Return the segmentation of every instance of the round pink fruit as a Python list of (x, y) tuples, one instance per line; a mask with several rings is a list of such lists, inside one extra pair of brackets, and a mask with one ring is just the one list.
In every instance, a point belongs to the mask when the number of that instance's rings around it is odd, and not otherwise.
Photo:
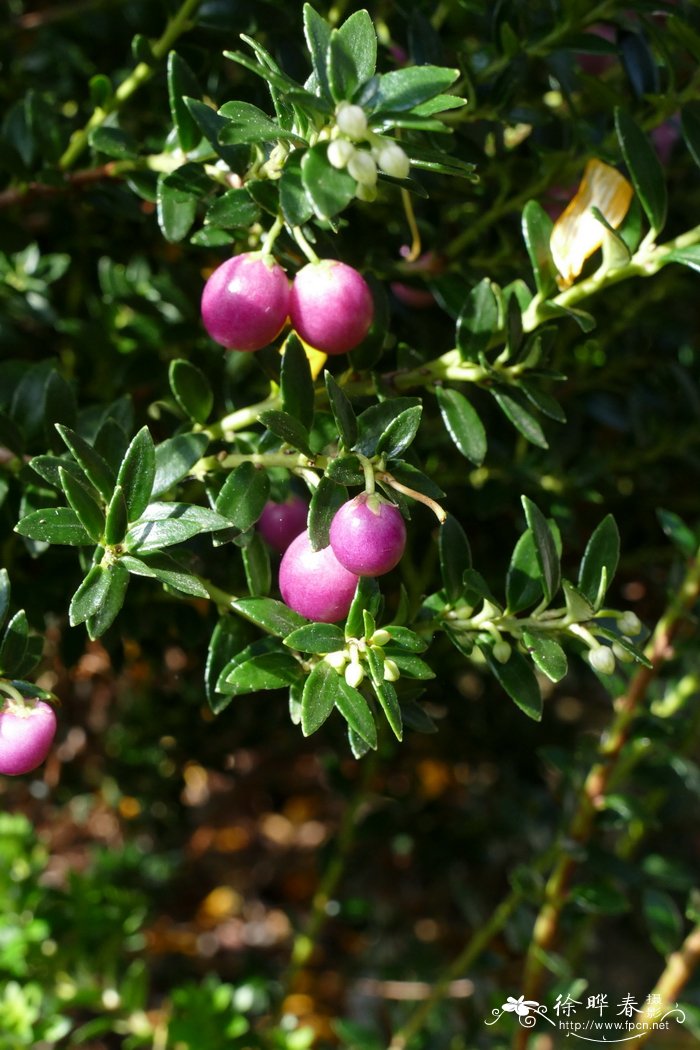
[(344, 618), (348, 614), (359, 578), (340, 564), (330, 546), (317, 551), (313, 551), (307, 529), (294, 539), (283, 556), (279, 572), (279, 587), (285, 603), (296, 612), (310, 620), (332, 623)]
[(306, 527), (308, 512), (308, 504), (298, 496), (292, 495), (284, 503), (267, 502), (257, 523), (258, 531), (265, 541), (274, 549), (280, 552), (284, 552), (290, 544)]
[(23, 705), (9, 700), (0, 712), (0, 774), (17, 775), (29, 772), (41, 764), (45, 759), (51, 747), (56, 731), (56, 717), (53, 707), (41, 700), (26, 700)]
[(341, 354), (356, 347), (367, 335), (374, 317), (374, 304), (369, 286), (357, 270), (339, 261), (325, 260), (318, 263), (310, 263), (299, 271), (293, 281), (290, 298), (290, 318), (293, 327), (302, 340), (317, 349), (331, 355)]
[(201, 309), (203, 324), (211, 338), (228, 349), (250, 352), (256, 351), (269, 344), (279, 333), (288, 318), (290, 292), (288, 279), (284, 271), (276, 262), (257, 253), (243, 253), (223, 262), (207, 280), (202, 294)]
[(330, 544), (337, 559), (347, 570), (362, 576), (378, 576), (390, 571), (398, 564), (404, 551), (406, 542), (406, 529), (401, 513), (397, 508), (377, 494), (369, 495), (365, 492), (344, 504), (335, 515), (330, 527)]

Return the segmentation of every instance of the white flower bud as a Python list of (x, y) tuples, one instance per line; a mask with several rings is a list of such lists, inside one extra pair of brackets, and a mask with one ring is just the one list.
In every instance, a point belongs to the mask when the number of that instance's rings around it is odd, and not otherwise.
[(493, 646), (493, 658), (502, 664), (507, 663), (511, 655), (511, 645), (506, 641), (502, 639)]
[(336, 113), (336, 125), (340, 131), (356, 141), (365, 137), (367, 130), (367, 119), (363, 109), (359, 106), (345, 103), (339, 106)]
[(624, 612), (618, 621), (618, 625), (622, 633), (631, 636), (637, 636), (642, 630), (642, 624), (638, 616), (633, 612), (628, 610)]
[(335, 139), (329, 144), (327, 155), (329, 163), (336, 169), (342, 169), (346, 167), (349, 161), (355, 152), (355, 147), (348, 139)]
[(383, 676), (385, 681), (393, 682), (398, 680), (400, 676), (400, 671), (396, 663), (391, 659), (386, 659), (384, 665), (384, 674)]
[(384, 629), (379, 629), (375, 631), (370, 640), (372, 644), (380, 646), (386, 645), (391, 639), (390, 633)]
[(377, 169), (376, 164), (370, 153), (364, 150), (355, 150), (347, 165), (347, 169), (350, 175), (359, 183), (373, 188), (377, 180)]
[(610, 675), (614, 673), (616, 664), (615, 660), (615, 656), (612, 650), (604, 645), (589, 651), (588, 656), (588, 660), (592, 668), (602, 674)]
[(353, 662), (348, 665), (345, 670), (345, 680), (348, 685), (353, 688), (357, 688), (362, 682), (364, 678), (364, 670), (362, 666), (359, 662)]
[(406, 153), (397, 143), (388, 140), (383, 142), (373, 152), (379, 168), (387, 174), (396, 178), (403, 179), (408, 176), (410, 168), (410, 161)]
[(348, 660), (348, 656), (345, 650), (339, 650), (330, 653), (325, 656), (324, 659), (328, 664), (339, 672), (343, 670)]
[(356, 198), (362, 201), (371, 203), (377, 199), (377, 190), (376, 186), (368, 186), (358, 182), (355, 194)]

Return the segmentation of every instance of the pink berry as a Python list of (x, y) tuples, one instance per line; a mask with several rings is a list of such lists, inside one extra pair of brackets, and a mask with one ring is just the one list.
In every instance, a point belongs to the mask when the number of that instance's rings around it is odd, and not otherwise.
[(250, 352), (256, 351), (269, 344), (279, 333), (288, 318), (290, 292), (288, 279), (283, 269), (271, 259), (264, 259), (260, 253), (244, 253), (222, 263), (207, 280), (202, 294), (201, 309), (203, 324), (211, 338), (228, 349)]
[(51, 747), (56, 730), (56, 717), (53, 707), (41, 700), (26, 700), (24, 706), (9, 700), (0, 712), (0, 774), (17, 775), (26, 773), (34, 769), (44, 761)]
[(348, 614), (359, 578), (340, 564), (330, 546), (317, 551), (313, 551), (307, 529), (294, 539), (283, 556), (279, 572), (279, 587), (285, 603), (296, 612), (311, 620), (332, 623), (344, 618)]
[(276, 503), (270, 500), (265, 506), (257, 524), (258, 530), (265, 541), (274, 549), (280, 552), (284, 552), (290, 544), (306, 527), (308, 512), (308, 504), (298, 496), (292, 495), (284, 503)]
[(377, 494), (369, 495), (365, 492), (344, 504), (335, 515), (330, 528), (330, 544), (338, 560), (347, 570), (362, 576), (378, 576), (390, 571), (398, 564), (404, 551), (406, 542), (406, 531), (403, 517), (398, 509)]
[(317, 349), (332, 355), (340, 354), (355, 348), (367, 335), (374, 317), (374, 305), (369, 286), (357, 270), (339, 261), (325, 260), (318, 263), (310, 263), (299, 271), (293, 281), (290, 298), (290, 318), (293, 327), (303, 341)]

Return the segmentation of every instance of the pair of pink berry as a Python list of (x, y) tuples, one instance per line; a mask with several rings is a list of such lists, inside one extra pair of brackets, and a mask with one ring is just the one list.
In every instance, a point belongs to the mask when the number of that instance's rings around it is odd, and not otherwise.
[(202, 294), (201, 311), (204, 327), (213, 339), (228, 349), (249, 352), (260, 350), (276, 338), (288, 320), (301, 339), (312, 347), (331, 355), (340, 354), (352, 349), (364, 339), (372, 323), (374, 312), (372, 295), (363, 277), (354, 268), (335, 260), (325, 260), (307, 265), (297, 273), (291, 285), (283, 268), (269, 256), (256, 252), (238, 255), (221, 264), (208, 279)]
[(7, 702), (0, 712), (0, 774), (11, 775), (19, 775), (32, 771), (44, 761), (51, 747), (55, 735), (57, 723), (53, 707), (41, 700), (26, 700), (22, 705), (14, 701)]
[(284, 550), (279, 572), (279, 587), (285, 603), (302, 616), (320, 622), (335, 622), (347, 616), (360, 576), (381, 576), (397, 566), (405, 548), (406, 532), (404, 521), (398, 509), (380, 496), (362, 493), (343, 505), (334, 516), (330, 529), (330, 545), (316, 552), (312, 549), (309, 533), (305, 526), (305, 504), (297, 498), (280, 505), (268, 505), (258, 525), (264, 538), (279, 550)]

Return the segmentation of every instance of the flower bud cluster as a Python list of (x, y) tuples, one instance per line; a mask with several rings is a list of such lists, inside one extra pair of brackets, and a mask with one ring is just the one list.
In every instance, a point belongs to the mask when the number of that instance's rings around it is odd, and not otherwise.
[[(410, 161), (404, 150), (394, 141), (369, 131), (366, 115), (361, 107), (343, 100), (336, 108), (334, 136), (328, 147), (328, 161), (336, 169), (345, 169), (357, 183), (356, 197), (369, 201), (375, 199), (378, 169), (393, 177), (403, 179), (409, 175)], [(354, 144), (367, 141), (370, 150), (359, 148)]]
[[(348, 639), (346, 648), (329, 653), (324, 656), (324, 660), (339, 674), (343, 675), (347, 684), (353, 688), (358, 688), (364, 680), (366, 675), (365, 665), (368, 649), (373, 649), (378, 652), (392, 639), (390, 633), (383, 629), (377, 629), (369, 639), (359, 638)], [(400, 678), (400, 670), (395, 661), (385, 656), (383, 667), (383, 676), (385, 681), (394, 682)]]

